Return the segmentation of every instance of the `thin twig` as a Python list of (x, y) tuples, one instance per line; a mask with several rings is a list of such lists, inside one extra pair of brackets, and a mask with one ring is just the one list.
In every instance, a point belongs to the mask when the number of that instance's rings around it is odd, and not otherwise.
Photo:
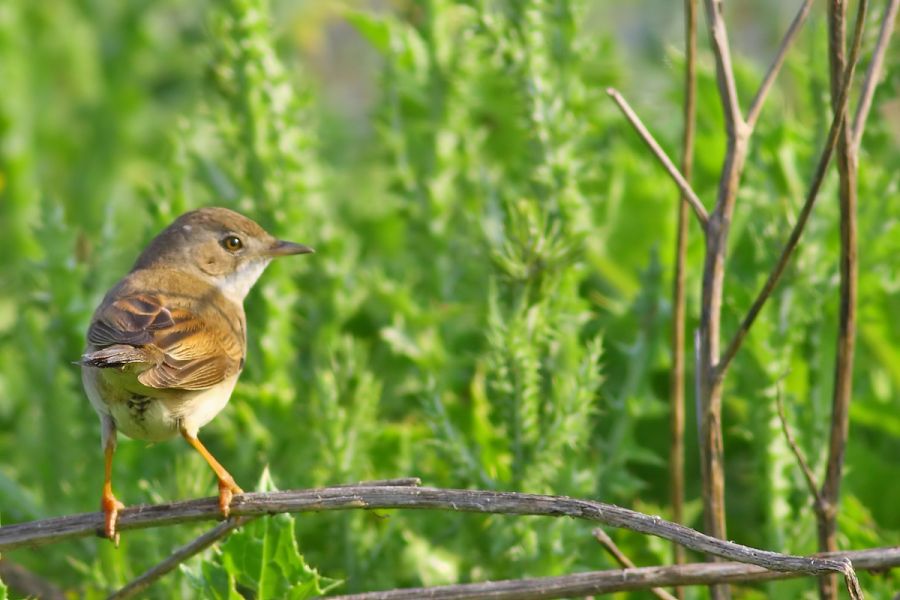
[[(591, 532), (595, 538), (613, 557), (624, 569), (636, 569), (635, 565), (618, 547), (609, 535), (602, 528), (596, 528)], [(658, 587), (649, 588), (650, 593), (663, 600), (676, 600), (676, 597), (665, 590)]]
[[(259, 517), (231, 517), (204, 533), (187, 544), (177, 549), (167, 558), (131, 581), (125, 586), (109, 596), (107, 600), (122, 600), (133, 597), (148, 588), (159, 579), (176, 568), (182, 563), (228, 536), (231, 532)], [(379, 486), (418, 486), (422, 483), (419, 478), (399, 478), (393, 479), (371, 481), (353, 485)], [(334, 487), (347, 487), (345, 484)]]
[[(684, 441), (685, 419), (685, 326), (686, 314), (685, 281), (688, 231), (689, 203), (682, 192), (678, 205), (677, 218), (675, 271), (673, 283), (672, 337), (671, 341), (672, 363), (670, 379), (670, 443), (669, 466), (670, 494), (673, 521), (684, 524), (684, 470), (685, 458)], [(681, 158), (681, 172), (689, 184), (693, 168), (693, 154), (696, 123), (696, 62), (697, 40), (697, 0), (684, 0), (685, 60), (682, 153)], [(673, 556), (675, 564), (686, 564), (686, 554), (683, 547), (673, 543)], [(684, 599), (683, 590), (676, 590), (678, 597)]]
[(871, 106), (875, 90), (880, 79), (885, 55), (890, 42), (900, 6), (900, 0), (889, 0), (885, 8), (878, 37), (866, 75), (853, 122), (852, 133), (852, 146), (854, 154), (858, 153), (865, 126)]
[(821, 504), (821, 498), (815, 477), (798, 444), (788, 423), (786, 416), (780, 384), (776, 394), (776, 407), (784, 435), (788, 444), (796, 459), (806, 481), (809, 490), (816, 504)]
[(607, 93), (616, 103), (624, 115), (675, 182), (686, 199), (690, 204), (702, 227), (705, 231), (708, 221), (708, 214), (702, 203), (687, 181), (653, 137), (621, 94), (613, 88), (607, 88)]
[(810, 11), (814, 0), (804, 0), (797, 14), (782, 39), (775, 57), (766, 74), (749, 108), (746, 119), (748, 128), (753, 129), (760, 114), (768, 94), (784, 63), (787, 53), (797, 36)]
[(815, 203), (837, 143), (839, 133), (843, 126), (842, 116), (848, 104), (851, 86), (858, 58), (868, 0), (860, 0), (853, 40), (839, 97), (835, 105), (844, 110), (836, 110), (823, 150), (817, 165), (803, 206), (796, 222), (774, 267), (728, 346), (716, 368), (717, 376), (721, 377), (736, 354), (750, 328), (781, 277), (798, 243)]
[[(732, 562), (716, 563), (695, 563), (686, 565), (586, 572), (561, 576), (451, 585), (427, 588), (403, 589), (336, 596), (331, 600), (465, 600), (489, 598), (493, 600), (539, 600), (596, 595), (666, 586), (706, 585), (719, 582), (736, 583), (760, 582), (802, 577), (804, 573), (779, 572), (769, 571), (755, 566)], [(856, 569), (880, 572), (900, 565), (900, 547), (834, 554), (850, 559)]]
[(15, 595), (30, 598), (38, 598), (42, 600), (66, 600), (66, 594), (57, 586), (20, 565), (5, 558), (0, 558), (0, 582), (4, 582)]
[(161, 578), (192, 557), (210, 547), (227, 536), (233, 531), (258, 517), (237, 518), (233, 516), (186, 544), (175, 550), (170, 556), (131, 581), (119, 590), (108, 596), (106, 600), (122, 600), (133, 597), (144, 591)]
[(745, 124), (741, 115), (734, 74), (730, 54), (727, 31), (722, 13), (724, 9), (722, 0), (705, 0), (706, 13), (713, 51), (716, 58), (716, 68), (717, 80), (723, 105), (726, 128), (731, 136), (742, 136)]

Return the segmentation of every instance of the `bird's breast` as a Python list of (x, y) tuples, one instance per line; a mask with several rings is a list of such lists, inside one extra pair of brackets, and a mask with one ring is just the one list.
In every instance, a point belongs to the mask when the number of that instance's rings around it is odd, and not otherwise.
[(123, 400), (109, 405), (109, 413), (116, 424), (118, 430), (130, 438), (152, 442), (157, 442), (169, 439), (178, 434), (179, 428), (178, 418), (169, 410), (162, 399), (148, 396), (132, 395)]
[(98, 412), (109, 415), (115, 423), (118, 430), (132, 439), (153, 442), (165, 441), (183, 432), (194, 435), (223, 409), (228, 401), (238, 378), (237, 374), (208, 389), (197, 390), (154, 389), (139, 385), (122, 385), (122, 373), (112, 374), (109, 369), (84, 368), (83, 373), (84, 385), (93, 406)]

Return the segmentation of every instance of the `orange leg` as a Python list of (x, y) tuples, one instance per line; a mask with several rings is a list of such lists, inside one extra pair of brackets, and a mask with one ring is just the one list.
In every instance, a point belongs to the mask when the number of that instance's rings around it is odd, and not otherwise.
[(117, 548), (119, 544), (119, 535), (116, 529), (118, 515), (118, 511), (125, 508), (123, 504), (117, 500), (113, 494), (111, 486), (112, 460), (115, 449), (115, 438), (107, 442), (104, 447), (105, 467), (105, 475), (101, 501), (101, 509), (104, 514), (104, 536), (111, 540)]
[(234, 494), (242, 494), (243, 490), (237, 485), (233, 478), (227, 471), (213, 456), (205, 447), (195, 435), (192, 435), (185, 431), (181, 431), (182, 435), (189, 444), (201, 454), (215, 473), (218, 479), (219, 495), (219, 507), (223, 517), (227, 518), (229, 514), (231, 502)]

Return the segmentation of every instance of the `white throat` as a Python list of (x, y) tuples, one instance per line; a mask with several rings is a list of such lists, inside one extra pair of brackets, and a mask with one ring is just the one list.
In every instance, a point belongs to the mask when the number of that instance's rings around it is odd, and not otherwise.
[(227, 298), (238, 304), (242, 304), (244, 299), (270, 262), (270, 259), (260, 259), (244, 263), (234, 272), (226, 276), (215, 279), (215, 284)]

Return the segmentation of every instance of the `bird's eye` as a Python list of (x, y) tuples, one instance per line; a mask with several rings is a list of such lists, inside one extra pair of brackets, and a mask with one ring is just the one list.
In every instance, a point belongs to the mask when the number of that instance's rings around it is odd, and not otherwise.
[(233, 235), (229, 235), (221, 240), (221, 244), (224, 248), (230, 252), (236, 252), (242, 248), (243, 244), (242, 240), (238, 237)]

